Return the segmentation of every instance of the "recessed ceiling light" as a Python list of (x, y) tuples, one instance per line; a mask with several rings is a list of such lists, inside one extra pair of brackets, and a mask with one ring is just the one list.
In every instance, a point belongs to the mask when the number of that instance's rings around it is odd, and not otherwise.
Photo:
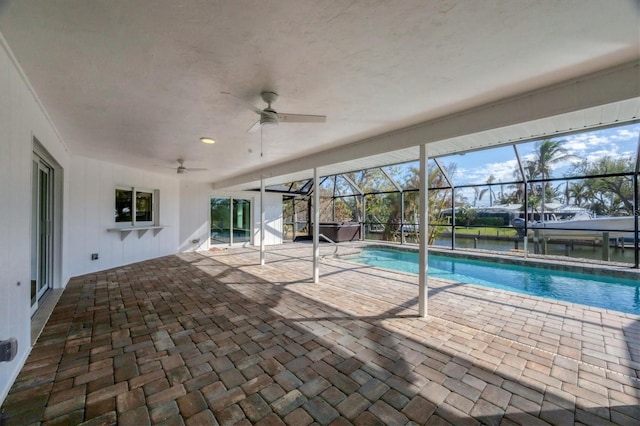
[(200, 138), (201, 142), (208, 144), (214, 144), (215, 142), (215, 140), (211, 138), (206, 137), (202, 137)]

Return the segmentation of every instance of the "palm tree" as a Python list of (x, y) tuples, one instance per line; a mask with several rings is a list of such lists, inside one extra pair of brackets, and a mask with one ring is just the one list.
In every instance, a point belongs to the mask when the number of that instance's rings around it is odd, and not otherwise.
[[(527, 190), (525, 183), (525, 181), (534, 177), (535, 177), (535, 162), (531, 161), (527, 161), (522, 165), (524, 172), (524, 177), (522, 174), (520, 168), (516, 168), (513, 173), (513, 176), (519, 183), (510, 184), (509, 187), (512, 191), (508, 198), (509, 200), (513, 200), (514, 203), (521, 203), (524, 201)], [(535, 186), (530, 183), (530, 193), (535, 194)], [(523, 211), (526, 206), (523, 205)], [(533, 215), (533, 208), (532, 213)]]
[(562, 140), (558, 141), (550, 140), (544, 140), (535, 144), (535, 152), (536, 157), (535, 160), (537, 174), (542, 178), (550, 178), (552, 167), (557, 164), (571, 159), (575, 157), (569, 153), (562, 145), (567, 141)]
[(588, 182), (584, 181), (573, 182), (569, 184), (569, 196), (574, 199), (574, 204), (577, 206), (582, 207), (584, 202), (588, 200), (589, 188)]
[(493, 204), (494, 193), (491, 186), (496, 179), (494, 175), (492, 173), (488, 178), (486, 182), (488, 185), (488, 189), (490, 200), (490, 206), (494, 205)]
[(537, 193), (535, 185), (533, 183), (529, 183), (529, 192), (526, 187), (525, 181), (536, 177), (537, 163), (534, 161), (526, 161), (523, 165), (524, 176), (521, 174), (519, 169), (514, 171), (514, 176), (518, 177), (524, 181), (518, 185), (515, 193), (518, 200), (524, 200), (526, 193), (530, 193), (531, 195), (527, 197), (527, 205), (523, 204), (522, 208), (525, 212), (525, 217), (527, 213), (526, 207), (531, 207), (531, 218), (534, 218), (535, 209), (537, 205)]
[[(489, 189), (490, 188), (485, 188), (481, 190), (477, 187), (473, 187), (474, 195), (473, 207), (477, 207), (477, 201), (483, 200), (482, 199), (484, 195)], [(492, 204), (490, 201), (490, 205)]]
[(505, 187), (503, 182), (501, 181), (503, 180), (499, 180), (500, 190), (500, 192), (498, 194), (499, 203), (501, 204), (505, 204), (509, 203), (507, 194), (505, 192)]
[[(562, 145), (566, 142), (563, 140), (558, 141), (546, 139), (535, 144), (535, 158), (532, 162), (534, 175), (530, 177), (538, 177), (542, 179), (549, 179), (554, 165), (573, 158), (574, 156), (569, 153)], [(545, 198), (545, 194), (550, 185), (549, 182), (544, 182), (542, 186), (541, 197), (541, 213), (542, 219), (544, 222)]]

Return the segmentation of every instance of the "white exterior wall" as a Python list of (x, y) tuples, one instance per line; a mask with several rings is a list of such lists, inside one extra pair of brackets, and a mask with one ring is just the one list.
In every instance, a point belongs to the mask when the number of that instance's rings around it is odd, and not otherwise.
[[(31, 350), (31, 314), (30, 291), (31, 267), (31, 212), (33, 137), (37, 138), (53, 161), (56, 184), (55, 192), (54, 263), (53, 287), (62, 289), (71, 277), (183, 251), (204, 250), (210, 248), (210, 199), (214, 196), (230, 196), (252, 200), (253, 244), (260, 245), (260, 192), (214, 193), (210, 184), (190, 182), (183, 177), (156, 174), (70, 154), (0, 34), (0, 325), (0, 340), (16, 337), (20, 349), (14, 361), (0, 363), (0, 405), (3, 401)], [(135, 230), (124, 238), (119, 232), (107, 232), (108, 228), (114, 228), (115, 188), (120, 186), (159, 190), (159, 223), (167, 227), (157, 232), (150, 230), (141, 235)], [(282, 244), (282, 195), (267, 193), (265, 197), (266, 225), (266, 244)], [(98, 253), (100, 259), (91, 261), (91, 253)]]
[[(178, 251), (179, 217), (179, 181), (176, 177), (146, 172), (89, 158), (74, 156), (71, 163), (68, 226), (69, 252), (66, 261), (69, 277), (75, 276), (175, 253)], [(114, 216), (115, 206), (115, 191), (116, 187), (134, 187), (138, 189), (159, 190), (159, 210), (159, 224), (167, 226), (160, 230), (148, 230), (142, 234), (134, 230), (127, 235), (119, 232), (109, 232), (108, 229), (116, 227)], [(98, 253), (99, 260), (91, 260), (91, 253)]]
[[(37, 138), (61, 168), (56, 171), (56, 179), (63, 183), (57, 202), (61, 218), (58, 231), (63, 230), (66, 207), (67, 181), (65, 174), (69, 161), (69, 155), (52, 124), (40, 105), (9, 50), (4, 39), (0, 36), (0, 269), (0, 341), (12, 337), (17, 338), (19, 349), (14, 361), (0, 363), (0, 404), (3, 400), (30, 351), (30, 310), (31, 180), (33, 149), (33, 136)], [(58, 235), (54, 250), (54, 287), (62, 287), (66, 282), (64, 270), (61, 264), (64, 254), (65, 241), (63, 235)]]
[[(265, 209), (265, 245), (281, 244), (283, 235), (282, 214), (282, 194), (265, 193), (264, 207)], [(251, 199), (251, 205), (253, 229), (253, 246), (260, 246), (260, 224), (261, 220), (260, 203), (260, 193), (255, 191), (242, 191), (227, 193), (213, 192), (211, 197), (221, 197), (230, 196), (236, 198), (247, 199)]]
[[(282, 195), (270, 193), (266, 193), (264, 206), (265, 210), (265, 245), (283, 244), (283, 226), (282, 203)], [(253, 204), (254, 230), (254, 245), (260, 246), (260, 224), (261, 220), (260, 205), (260, 196), (258, 193)]]
[(210, 246), (209, 242), (210, 230), (210, 200), (211, 188), (209, 184), (198, 183), (189, 181), (188, 176), (181, 180), (180, 187), (180, 224), (179, 251), (183, 252), (187, 251), (208, 250)]
[[(253, 234), (253, 246), (260, 246), (260, 193), (253, 191), (230, 192), (212, 191), (211, 185), (186, 181), (181, 184), (180, 215), (180, 251), (206, 250), (210, 248), (210, 199), (214, 197), (230, 197), (242, 199), (247, 199), (251, 201), (252, 222), (254, 227)], [(282, 194), (265, 193), (265, 245), (281, 244), (283, 236), (282, 201)], [(191, 242), (197, 239), (197, 243)]]

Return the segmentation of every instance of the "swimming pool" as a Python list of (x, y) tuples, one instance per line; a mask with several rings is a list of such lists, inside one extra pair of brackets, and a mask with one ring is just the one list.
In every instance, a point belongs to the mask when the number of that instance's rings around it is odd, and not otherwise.
[[(438, 278), (554, 299), (640, 315), (640, 284), (638, 280), (607, 277), (517, 265), (501, 264), (477, 260), (457, 258), (429, 253), (428, 260), (429, 267), (428, 272), (429, 277)], [(345, 257), (344, 259), (364, 264), (418, 274), (418, 252), (376, 248), (364, 248), (359, 255)]]

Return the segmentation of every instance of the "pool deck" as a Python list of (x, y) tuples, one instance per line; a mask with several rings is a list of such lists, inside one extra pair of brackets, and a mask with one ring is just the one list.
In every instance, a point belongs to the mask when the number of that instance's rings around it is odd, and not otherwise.
[[(169, 256), (71, 279), (2, 407), (6, 424), (162, 424), (363, 425), (386, 424), (596, 425), (640, 423), (640, 316), (441, 280), (429, 279), (428, 318), (417, 316), (417, 276), (358, 265), (330, 256), (335, 249), (329, 245), (321, 246), (320, 283), (312, 283), (312, 245), (307, 243), (291, 243), (267, 248), (266, 265), (259, 266), (259, 250), (249, 247)], [(357, 250), (357, 245), (340, 244), (339, 253)]]

